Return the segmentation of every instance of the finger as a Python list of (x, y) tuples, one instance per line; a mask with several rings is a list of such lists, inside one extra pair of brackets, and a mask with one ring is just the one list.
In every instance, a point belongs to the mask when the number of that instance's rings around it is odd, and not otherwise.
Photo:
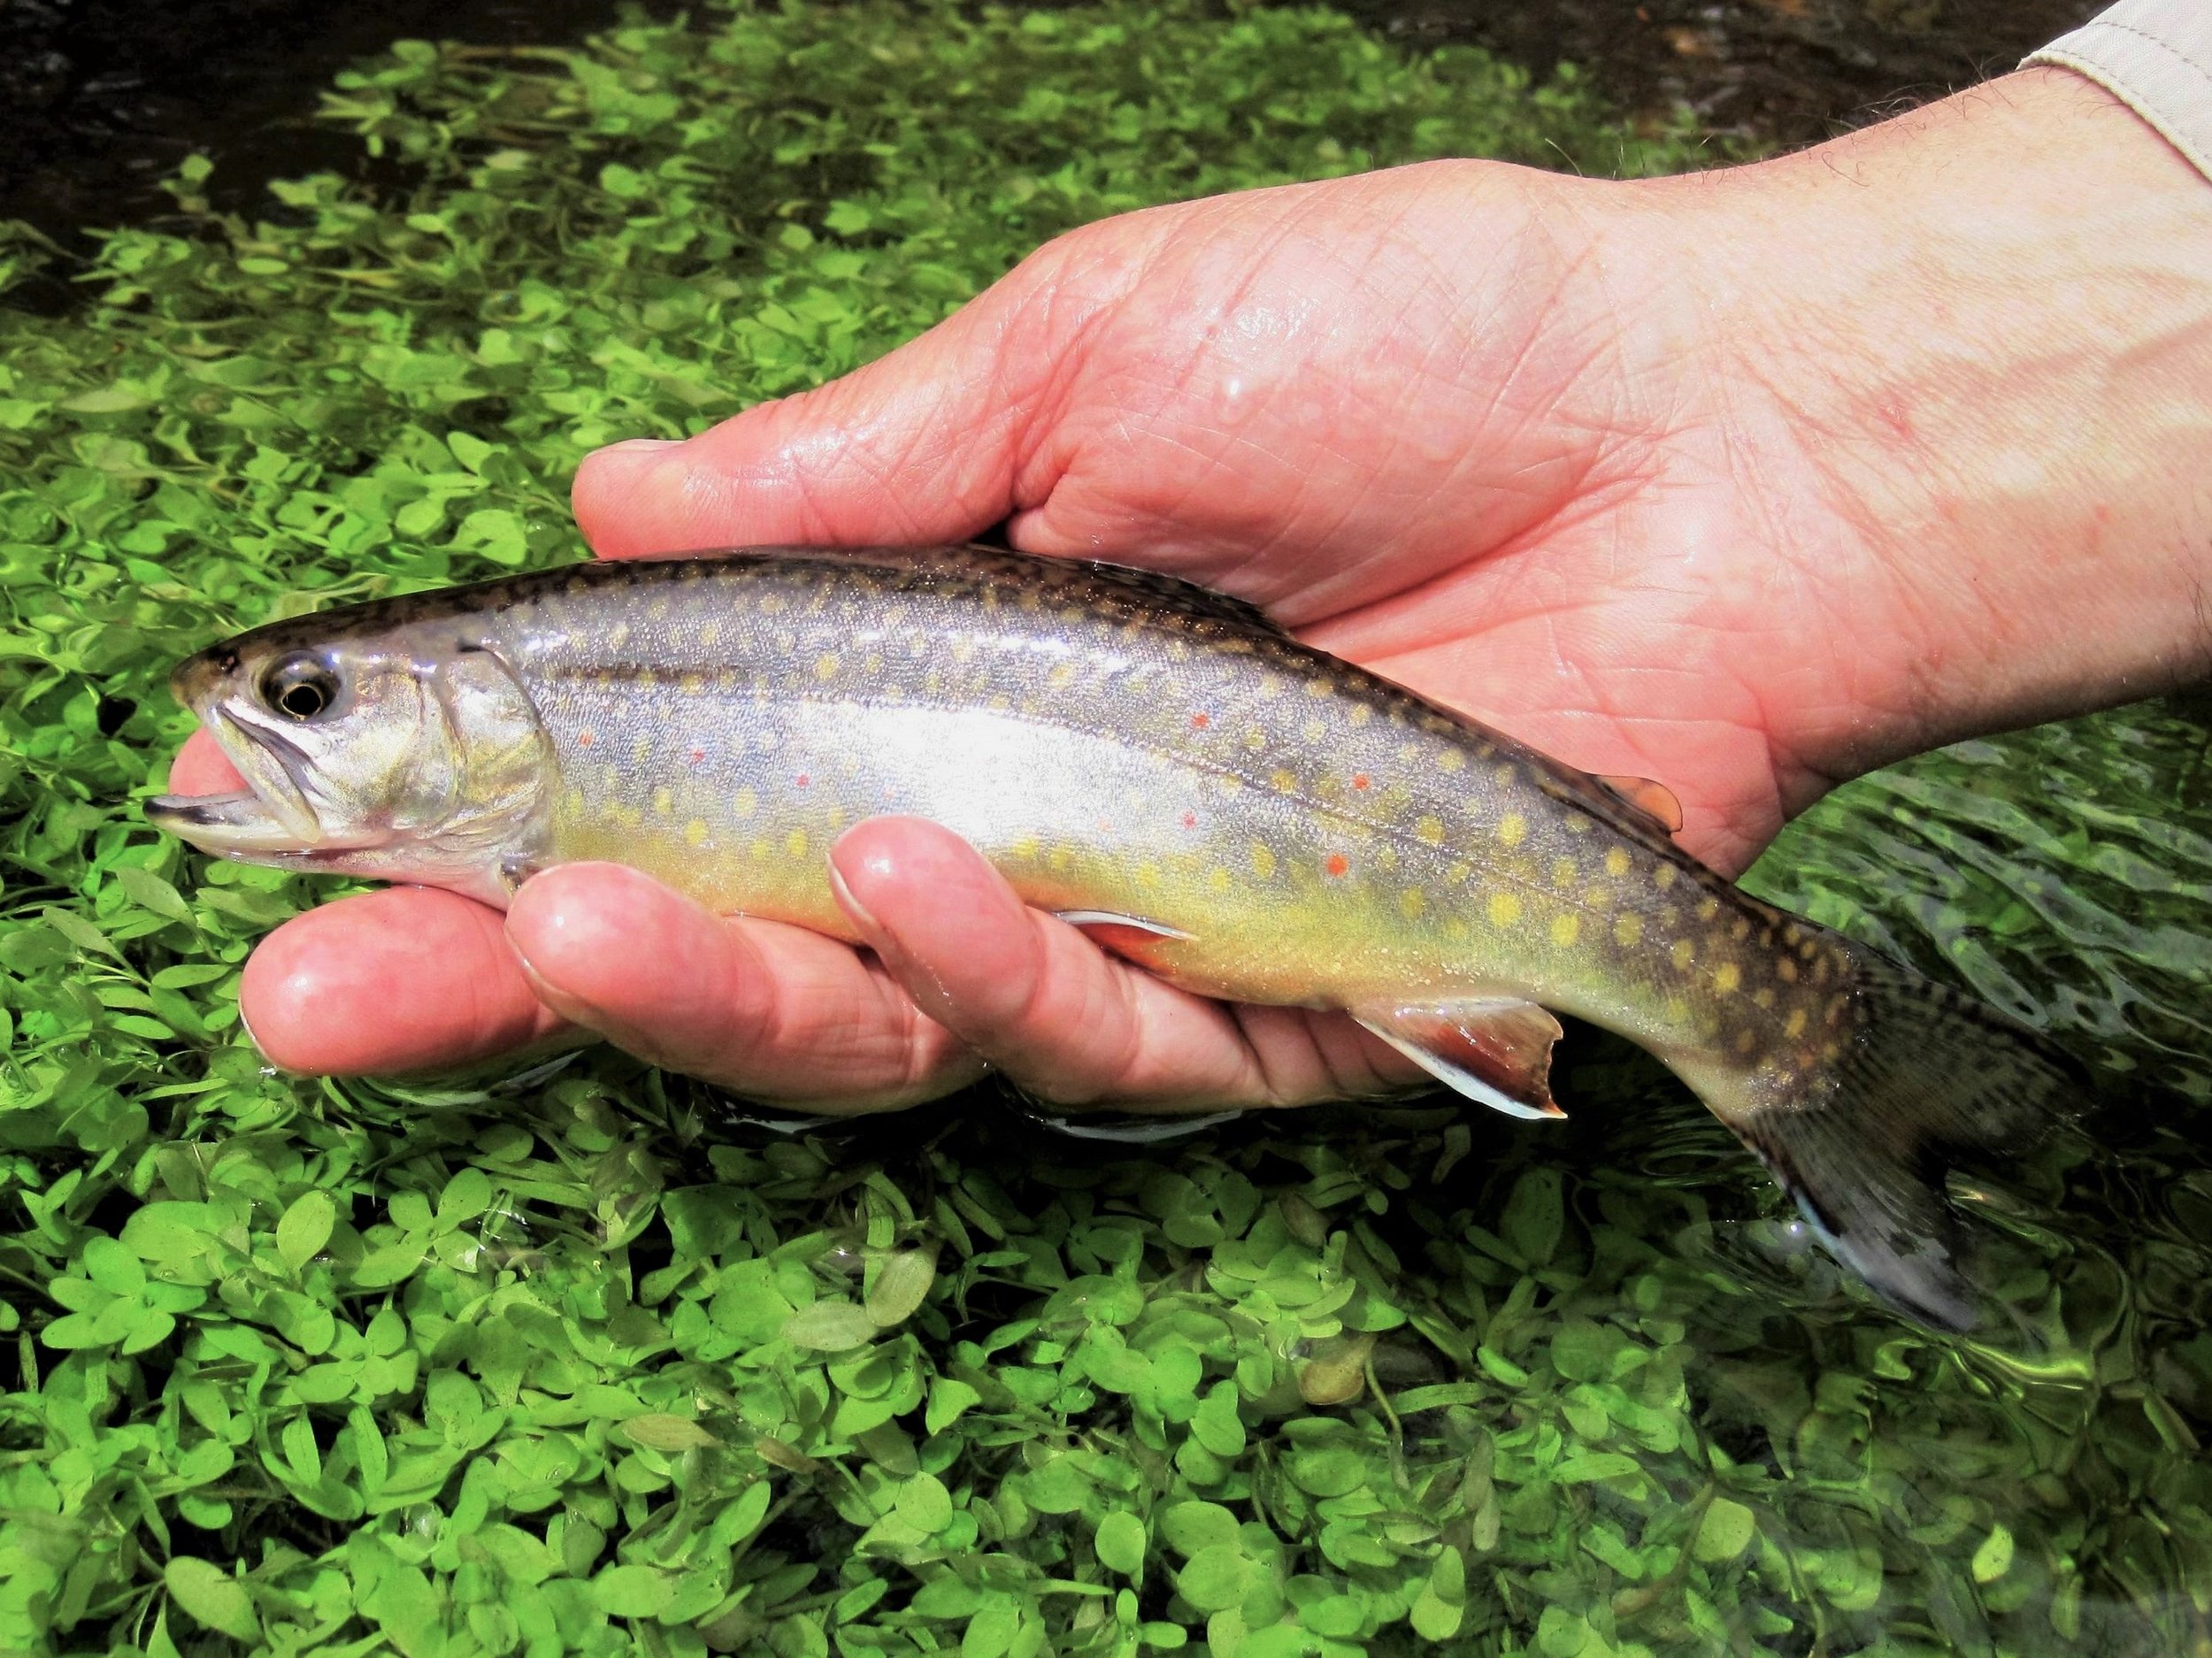
[(973, 848), (941, 827), (918, 818), (880, 817), (855, 827), (832, 848), (833, 879), (848, 915), (918, 1006), (1031, 1093), (1058, 1104), (1171, 1110), (1299, 1103), (1394, 1088), (1409, 1078), (1410, 1066), (1347, 1021), (1296, 1009), (1238, 1009), (1183, 992), (1101, 951), (1078, 928), (1025, 907), (1009, 885)]
[(1110, 233), (1079, 233), (1048, 246), (943, 323), (867, 366), (812, 391), (754, 408), (680, 443), (634, 439), (588, 456), (573, 481), (572, 503), (580, 528), (601, 557), (620, 557), (764, 544), (918, 544), (964, 539), (1049, 494), (1051, 478), (1036, 459), (1037, 436), (1075, 367), (1093, 320), (1117, 303), (1164, 224), (1141, 213), (1114, 221)]
[(181, 795), (199, 795), (234, 793), (248, 787), (243, 779), (227, 759), (211, 732), (204, 727), (195, 730), (183, 745), (172, 765), (169, 785), (170, 793)]
[(288, 921), (257, 947), (242, 976), (241, 1009), (250, 1035), (270, 1062), (287, 1070), (317, 1075), (381, 1074), (460, 1065), (497, 1055), (557, 1034), (563, 1022), (539, 1002), (504, 939), (498, 912), (472, 901), (431, 888), (394, 887), (339, 900)]
[(757, 920), (718, 917), (640, 871), (606, 864), (579, 864), (551, 870), (524, 884), (507, 914), (506, 936), (546, 1005), (656, 1064), (705, 1078), (749, 1098), (840, 1111), (887, 1110), (937, 1096), (976, 1078), (984, 1066), (941, 1025), (923, 1016), (881, 968), (842, 943), (804, 929)]

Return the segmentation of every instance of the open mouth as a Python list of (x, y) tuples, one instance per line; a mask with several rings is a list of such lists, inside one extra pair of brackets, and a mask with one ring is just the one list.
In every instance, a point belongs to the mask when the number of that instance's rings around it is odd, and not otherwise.
[(147, 802), (144, 810), (149, 821), (210, 854), (235, 857), (266, 858), (288, 854), (303, 857), (339, 849), (327, 841), (321, 823), (293, 777), (291, 767), (311, 764), (307, 753), (283, 733), (218, 708), (203, 710), (203, 718), (225, 755), (248, 784), (245, 790), (207, 795), (165, 795)]

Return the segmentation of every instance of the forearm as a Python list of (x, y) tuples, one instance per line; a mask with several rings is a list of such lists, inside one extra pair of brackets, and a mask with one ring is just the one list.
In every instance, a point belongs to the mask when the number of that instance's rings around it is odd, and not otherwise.
[(1866, 645), (1893, 651), (1902, 674), (1881, 717), (1833, 740), (1874, 750), (1829, 756), (1834, 773), (1961, 735), (2080, 711), (2170, 688), (2212, 667), (2212, 184), (2147, 125), (2100, 88), (2062, 68), (2016, 73), (1901, 119), (1722, 182), (1719, 193), (1756, 188), (1782, 241), (1744, 268), (1732, 310), (1744, 326), (1737, 362), (1771, 388), (1832, 499), (1878, 551), (1922, 636)]

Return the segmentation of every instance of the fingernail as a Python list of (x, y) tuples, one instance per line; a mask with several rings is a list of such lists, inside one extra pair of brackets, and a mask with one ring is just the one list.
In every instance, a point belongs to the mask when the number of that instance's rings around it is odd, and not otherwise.
[(603, 454), (643, 454), (657, 452), (680, 446), (680, 441), (648, 438), (637, 438), (618, 441), (596, 452)]
[(829, 878), (835, 898), (856, 925), (868, 936), (871, 944), (880, 948), (878, 941), (885, 937), (881, 925), (851, 890), (833, 859), (829, 865)]

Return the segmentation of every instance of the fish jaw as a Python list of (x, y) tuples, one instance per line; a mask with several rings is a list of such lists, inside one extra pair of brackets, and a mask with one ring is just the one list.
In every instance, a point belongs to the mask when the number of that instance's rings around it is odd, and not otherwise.
[(333, 849), (322, 823), (283, 764), (281, 748), (291, 746), (278, 733), (251, 728), (226, 709), (204, 706), (197, 710), (225, 756), (248, 785), (244, 790), (210, 795), (163, 795), (145, 803), (148, 820), (210, 854), (242, 860), (291, 862), (301, 855)]

